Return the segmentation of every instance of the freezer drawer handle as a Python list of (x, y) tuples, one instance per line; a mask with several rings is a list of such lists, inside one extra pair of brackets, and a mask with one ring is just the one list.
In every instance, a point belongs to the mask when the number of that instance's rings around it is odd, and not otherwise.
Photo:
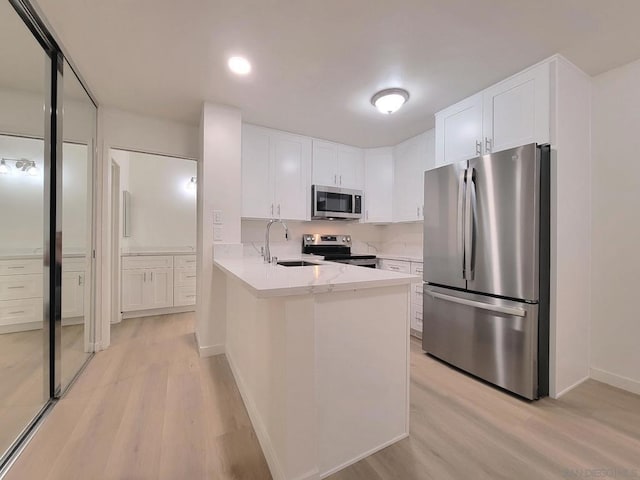
[(436, 292), (428, 291), (427, 292), (430, 296), (447, 301), (473, 307), (520, 317), (526, 317), (526, 310), (516, 307), (494, 305), (472, 300), (450, 296)]

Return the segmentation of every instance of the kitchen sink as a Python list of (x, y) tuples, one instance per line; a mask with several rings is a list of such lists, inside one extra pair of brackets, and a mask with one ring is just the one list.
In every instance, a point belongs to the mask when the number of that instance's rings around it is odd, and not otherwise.
[(295, 260), (297, 261), (281, 261), (277, 262), (277, 264), (282, 266), (289, 267), (293, 267), (312, 266), (317, 266), (321, 264), (316, 263), (299, 260)]

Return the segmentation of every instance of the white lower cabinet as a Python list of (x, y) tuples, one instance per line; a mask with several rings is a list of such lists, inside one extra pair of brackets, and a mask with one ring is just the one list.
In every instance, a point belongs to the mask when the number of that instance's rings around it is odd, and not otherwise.
[[(423, 296), (423, 289), (422, 282), (411, 285), (410, 306), (410, 321), (411, 335), (422, 338), (423, 322), (423, 304), (422, 300)], [(379, 263), (379, 267), (384, 270), (394, 271), (404, 273), (410, 273), (422, 277), (423, 269), (423, 263), (419, 262), (388, 259), (380, 259)]]
[(122, 257), (122, 281), (121, 308), (123, 312), (127, 312), (174, 307), (179, 307), (195, 305), (196, 301), (196, 282), (195, 255), (155, 256), (141, 256)]
[(124, 257), (122, 261), (122, 312), (173, 307), (173, 256), (137, 256), (135, 257)]
[(0, 263), (0, 333), (7, 333), (42, 328), (43, 310), (42, 306), (43, 296), (43, 264), (42, 259), (2, 259)]
[(62, 315), (63, 319), (69, 318), (82, 317), (84, 313), (85, 279), (85, 272), (72, 272), (63, 272), (62, 277)]

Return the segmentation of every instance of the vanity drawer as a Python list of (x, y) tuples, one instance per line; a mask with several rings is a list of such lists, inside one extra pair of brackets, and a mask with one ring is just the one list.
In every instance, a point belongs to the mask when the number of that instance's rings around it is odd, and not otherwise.
[(174, 256), (174, 268), (195, 268), (196, 264), (196, 255), (180, 255), (178, 256)]
[(423, 263), (419, 262), (411, 262), (411, 272), (412, 274), (422, 276), (423, 274)]
[(394, 271), (408, 274), (411, 273), (410, 262), (392, 260), (386, 259), (381, 259), (380, 265), (381, 269), (386, 270)]
[(193, 286), (178, 286), (174, 287), (174, 306), (178, 306), (195, 305), (196, 301), (196, 289), (195, 285)]
[(35, 274), (39, 274), (43, 272), (43, 258), (37, 259), (24, 259), (4, 260), (0, 260), (0, 275), (12, 275)]
[(196, 268), (175, 268), (174, 271), (174, 286), (191, 286), (195, 287), (196, 283)]
[(63, 272), (84, 272), (86, 267), (85, 262), (85, 257), (77, 257), (67, 258), (63, 256), (62, 267)]
[(173, 268), (173, 256), (152, 256), (140, 255), (138, 256), (128, 256), (122, 257), (122, 270), (153, 268)]
[(42, 322), (44, 313), (42, 299), (27, 299), (25, 300), (16, 300), (0, 301), (0, 326), (38, 322)]
[(43, 278), (42, 274), (34, 274), (30, 275), (18, 275), (0, 276), (0, 300), (12, 300), (34, 298), (42, 298), (43, 294)]

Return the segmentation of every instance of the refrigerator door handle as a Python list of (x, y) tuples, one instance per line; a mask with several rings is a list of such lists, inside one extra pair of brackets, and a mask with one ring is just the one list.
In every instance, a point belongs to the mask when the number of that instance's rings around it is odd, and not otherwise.
[(464, 213), (465, 191), (466, 186), (465, 181), (466, 169), (460, 172), (458, 188), (458, 201), (457, 205), (458, 213), (457, 218), (458, 220), (457, 229), (458, 249), (459, 257), (462, 263), (462, 277), (465, 278), (465, 267), (464, 224)]
[(478, 301), (452, 296), (428, 290), (425, 290), (427, 294), (435, 298), (472, 307), (519, 317), (526, 317), (526, 310), (522, 308), (506, 306), (494, 305)]
[(475, 200), (475, 168), (468, 168), (465, 175), (466, 179), (464, 219), (465, 224), (464, 231), (464, 278), (467, 280), (473, 280), (474, 276), (474, 228), (475, 212), (473, 211)]

